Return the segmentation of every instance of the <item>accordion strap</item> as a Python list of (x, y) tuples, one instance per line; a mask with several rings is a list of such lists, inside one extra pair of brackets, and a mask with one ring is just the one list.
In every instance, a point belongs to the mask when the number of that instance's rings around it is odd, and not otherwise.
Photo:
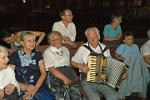
[(96, 53), (98, 52), (93, 51), (89, 45), (90, 44), (86, 45), (82, 45), (89, 50), (91, 54), (102, 54), (109, 48), (105, 47), (103, 50), (102, 48), (100, 44), (99, 43), (100, 50), (101, 48), (101, 53)]

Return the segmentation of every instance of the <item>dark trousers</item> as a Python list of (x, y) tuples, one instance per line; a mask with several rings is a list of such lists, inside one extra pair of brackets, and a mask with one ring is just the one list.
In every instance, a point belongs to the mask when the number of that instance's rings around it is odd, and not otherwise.
[(147, 100), (150, 100), (150, 81), (147, 88)]

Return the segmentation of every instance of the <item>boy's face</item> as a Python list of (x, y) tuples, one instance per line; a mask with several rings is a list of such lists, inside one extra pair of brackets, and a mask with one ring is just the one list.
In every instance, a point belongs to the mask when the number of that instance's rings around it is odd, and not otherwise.
[(21, 42), (23, 46), (23, 48), (24, 48), (28, 50), (33, 50), (35, 47), (36, 42), (34, 38), (30, 37), (28, 38), (27, 38), (22, 41)]
[(125, 43), (128, 45), (132, 45), (134, 41), (134, 37), (132, 36), (126, 36), (124, 42)]
[(11, 36), (7, 37), (6, 36), (3, 40), (7, 43), (10, 44), (14, 42), (14, 35), (12, 34)]
[(8, 58), (8, 54), (7, 51), (5, 52), (1, 52), (0, 55), (0, 69), (3, 69), (7, 67), (7, 64), (9, 60)]

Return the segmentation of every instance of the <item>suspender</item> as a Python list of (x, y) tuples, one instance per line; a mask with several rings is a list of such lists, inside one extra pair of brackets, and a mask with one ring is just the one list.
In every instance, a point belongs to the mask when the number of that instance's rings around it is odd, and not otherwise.
[(109, 48), (105, 47), (102, 51), (102, 48), (100, 44), (98, 44), (101, 50), (101, 53), (96, 53), (98, 52), (93, 51), (89, 45), (90, 44), (86, 45), (82, 45), (89, 50), (91, 54), (99, 55), (102, 54), (104, 55), (104, 52)]

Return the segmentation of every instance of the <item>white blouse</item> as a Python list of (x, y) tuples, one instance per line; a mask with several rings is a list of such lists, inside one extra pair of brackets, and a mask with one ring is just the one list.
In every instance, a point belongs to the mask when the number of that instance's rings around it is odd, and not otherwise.
[(43, 55), (46, 69), (48, 70), (49, 67), (57, 67), (55, 68), (59, 67), (64, 66), (67, 65), (65, 66), (70, 66), (70, 58), (69, 51), (66, 47), (62, 46), (62, 47), (58, 49), (55, 47), (51, 46), (49, 47), (44, 51)]
[(11, 67), (7, 66), (7, 68), (0, 70), (0, 89), (4, 89), (8, 84), (11, 84), (15, 86), (16, 88), (17, 86), (18, 92), (20, 91), (18, 83), (16, 80), (14, 71)]

